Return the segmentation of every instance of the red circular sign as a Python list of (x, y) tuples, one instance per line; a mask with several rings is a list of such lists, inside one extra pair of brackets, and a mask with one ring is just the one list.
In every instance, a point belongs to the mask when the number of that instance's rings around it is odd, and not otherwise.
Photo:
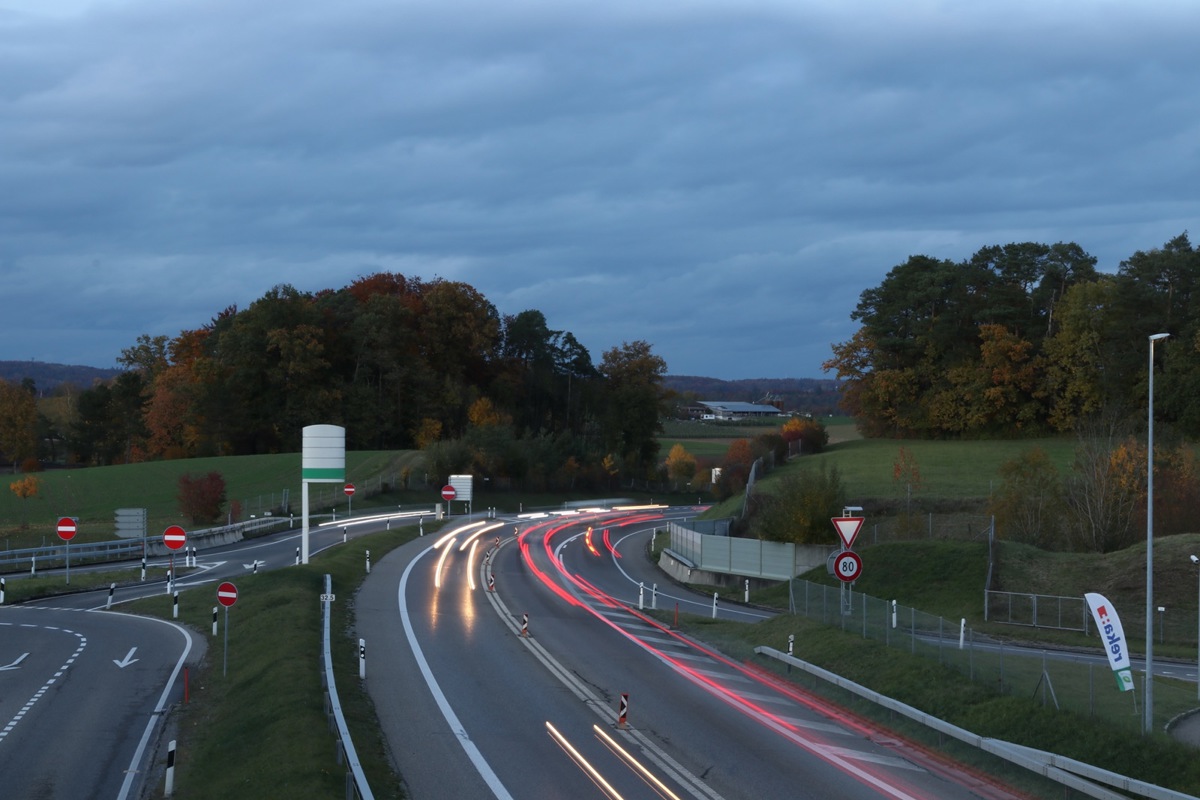
[(186, 543), (186, 533), (182, 527), (173, 525), (167, 528), (163, 534), (163, 540), (166, 547), (172, 550), (178, 550), (183, 548)]
[(77, 527), (75, 520), (71, 518), (63, 517), (58, 520), (57, 527), (57, 532), (60, 538), (65, 541), (69, 541), (76, 535)]
[(218, 602), (225, 607), (233, 606), (237, 602), (238, 591), (235, 585), (229, 582), (223, 582), (218, 586), (217, 593)]
[(441, 491), (441, 495), (445, 501), (451, 501), (455, 499), (457, 495), (456, 489), (450, 485), (445, 485)]
[(862, 569), (862, 562), (860, 557), (853, 551), (846, 550), (838, 553), (835, 559), (834, 571), (836, 576), (844, 582), (851, 582), (855, 580), (860, 576)]
[(341, 490), (346, 493), (346, 498), (355, 493), (354, 492), (354, 483), (347, 483)]

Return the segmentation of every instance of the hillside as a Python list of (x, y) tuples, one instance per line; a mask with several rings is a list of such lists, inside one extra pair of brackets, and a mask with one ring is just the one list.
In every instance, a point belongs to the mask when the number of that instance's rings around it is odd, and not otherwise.
[(32, 379), (37, 389), (43, 393), (47, 392), (64, 383), (69, 383), (82, 388), (89, 388), (96, 380), (107, 380), (120, 373), (118, 369), (107, 369), (78, 365), (70, 365), (33, 361), (11, 361), (0, 361), (0, 379), (12, 384), (20, 384), (27, 378)]

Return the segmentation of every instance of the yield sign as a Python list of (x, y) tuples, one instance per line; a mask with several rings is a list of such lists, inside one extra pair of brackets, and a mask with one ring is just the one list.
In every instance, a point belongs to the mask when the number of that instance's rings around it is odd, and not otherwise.
[(850, 550), (865, 520), (863, 517), (836, 517), (831, 519), (845, 550)]

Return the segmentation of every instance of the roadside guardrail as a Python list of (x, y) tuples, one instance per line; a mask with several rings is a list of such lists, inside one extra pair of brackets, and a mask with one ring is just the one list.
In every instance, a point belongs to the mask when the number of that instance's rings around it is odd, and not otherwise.
[(337, 763), (346, 765), (346, 800), (373, 800), (373, 795), (359, 761), (340, 703), (334, 677), (331, 647), (331, 636), (330, 611), (333, 600), (331, 575), (326, 574), (324, 592), (321, 598), (322, 612), (322, 680), (325, 689), (324, 698), (326, 713), (330, 720), (330, 725), (337, 738)]

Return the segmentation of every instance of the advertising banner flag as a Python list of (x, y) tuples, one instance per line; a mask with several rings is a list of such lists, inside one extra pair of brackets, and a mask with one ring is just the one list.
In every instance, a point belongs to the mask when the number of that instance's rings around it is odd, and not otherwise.
[(1123, 628), (1116, 610), (1105, 597), (1097, 593), (1086, 593), (1085, 598), (1099, 630), (1110, 665), (1113, 671), (1119, 692), (1134, 690), (1131, 666)]

